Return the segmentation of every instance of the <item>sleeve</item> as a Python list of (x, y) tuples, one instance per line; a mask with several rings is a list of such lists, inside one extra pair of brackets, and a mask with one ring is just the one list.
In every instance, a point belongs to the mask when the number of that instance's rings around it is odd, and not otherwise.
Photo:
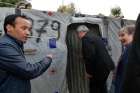
[(83, 55), (85, 61), (86, 71), (88, 74), (93, 75), (93, 69), (94, 69), (96, 64), (94, 60), (95, 60), (95, 55), (96, 53), (95, 48), (91, 42), (87, 39), (83, 39), (82, 41), (82, 45)]
[(48, 67), (50, 66), (52, 59), (47, 57), (45, 58), (41, 61), (34, 64), (28, 63), (27, 63), (25, 58), (13, 47), (8, 45), (0, 45), (0, 68), (7, 72), (12, 74), (18, 77), (25, 79), (32, 79), (40, 75), (47, 70)]
[(96, 44), (98, 55), (100, 59), (104, 64), (105, 62), (105, 64), (109, 70), (113, 70), (115, 67), (114, 63), (106, 48), (104, 43), (102, 39), (98, 38), (97, 37)]

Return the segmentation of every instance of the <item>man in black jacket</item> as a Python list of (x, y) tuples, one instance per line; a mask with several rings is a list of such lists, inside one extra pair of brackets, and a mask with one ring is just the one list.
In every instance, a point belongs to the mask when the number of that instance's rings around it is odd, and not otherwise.
[(32, 27), (32, 23), (30, 19), (27, 17), (23, 15), (12, 14), (7, 16), (4, 21), (4, 27), (5, 35), (3, 35), (0, 39), (0, 93), (31, 93), (31, 89), (30, 80), (40, 75), (47, 70), (50, 65), (52, 61), (52, 55), (47, 55), (46, 58), (42, 59), (41, 61), (34, 64), (27, 63), (24, 54), (23, 47), (23, 43), (25, 43), (26, 42), (29, 35)]
[(79, 38), (82, 39), (82, 47), (83, 55), (85, 62), (87, 76), (90, 80), (90, 93), (107, 93), (106, 81), (110, 72), (110, 71), (114, 69), (114, 64), (105, 47), (103, 40), (99, 37), (90, 32), (88, 28), (84, 25), (79, 25), (81, 26), (78, 26), (77, 30)]

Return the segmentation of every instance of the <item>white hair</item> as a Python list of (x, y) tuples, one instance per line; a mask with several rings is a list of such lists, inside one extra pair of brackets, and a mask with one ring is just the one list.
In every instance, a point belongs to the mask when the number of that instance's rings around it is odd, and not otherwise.
[(89, 30), (87, 26), (85, 25), (81, 25), (77, 27), (77, 32), (88, 32)]

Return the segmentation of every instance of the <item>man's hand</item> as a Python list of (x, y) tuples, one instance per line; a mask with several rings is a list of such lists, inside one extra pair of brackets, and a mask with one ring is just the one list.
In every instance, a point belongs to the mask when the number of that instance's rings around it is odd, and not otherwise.
[(53, 55), (51, 54), (49, 54), (45, 57), (48, 57), (52, 59), (53, 57)]
[(85, 74), (85, 78), (88, 79), (92, 78), (93, 76), (89, 74), (86, 72)]
[(45, 63), (49, 64), (53, 62), (52, 61), (53, 55), (51, 54), (47, 54), (49, 55), (45, 55), (47, 56), (43, 59)]

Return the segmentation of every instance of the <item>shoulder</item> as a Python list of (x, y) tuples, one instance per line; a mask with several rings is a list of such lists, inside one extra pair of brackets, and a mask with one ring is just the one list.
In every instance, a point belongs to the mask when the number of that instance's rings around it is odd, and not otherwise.
[(101, 37), (90, 32), (88, 33), (87, 33), (85, 37), (90, 40), (93, 41), (98, 41), (103, 42), (102, 38)]
[(17, 45), (11, 38), (6, 35), (5, 35), (1, 37), (0, 38), (0, 45), (2, 46), (3, 45), (7, 45), (16, 46)]
[(15, 50), (16, 52), (18, 49), (18, 47), (11, 39), (4, 35), (4, 37), (3, 35), (0, 39), (0, 50), (2, 54), (2, 52), (5, 53), (9, 53), (13, 52), (13, 54)]
[(11, 39), (7, 36), (5, 35), (1, 37), (0, 38), (0, 44), (1, 44), (10, 43), (8, 44), (12, 43)]
[(82, 41), (87, 43), (95, 45), (97, 47), (104, 47), (104, 45), (105, 47), (104, 42), (100, 36), (97, 36), (93, 34), (87, 33), (83, 39)]

